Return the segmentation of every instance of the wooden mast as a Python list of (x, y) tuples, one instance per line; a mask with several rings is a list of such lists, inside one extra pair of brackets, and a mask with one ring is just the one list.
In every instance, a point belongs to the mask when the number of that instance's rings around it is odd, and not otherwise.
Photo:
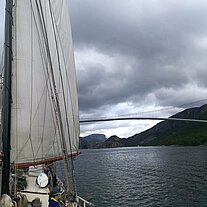
[(2, 127), (3, 131), (2, 132), (3, 154), (3, 160), (2, 179), (1, 194), (9, 194), (9, 189), (10, 167), (10, 126), (11, 104), (12, 99), (11, 94), (11, 81), (12, 59), (12, 14), (13, 0), (6, 0), (5, 19), (5, 42), (4, 49), (5, 53), (4, 62), (4, 72), (3, 93), (3, 97), (2, 118)]

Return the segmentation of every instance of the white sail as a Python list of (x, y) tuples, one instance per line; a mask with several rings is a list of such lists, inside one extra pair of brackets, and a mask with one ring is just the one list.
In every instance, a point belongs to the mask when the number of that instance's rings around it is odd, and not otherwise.
[(77, 97), (76, 81), (74, 60), (69, 15), (67, 0), (42, 0), (38, 1), (32, 0), (16, 0), (14, 7), (14, 25), (13, 48), (12, 95), (11, 134), (11, 162), (18, 163), (26, 163), (30, 164), (41, 160), (54, 159), (62, 155), (62, 148), (66, 148), (68, 154), (77, 151), (79, 143), (79, 119)]

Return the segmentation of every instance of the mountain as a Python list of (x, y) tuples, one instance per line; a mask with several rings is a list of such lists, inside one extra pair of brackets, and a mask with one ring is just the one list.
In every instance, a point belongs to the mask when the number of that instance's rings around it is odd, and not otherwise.
[[(171, 121), (167, 120), (159, 123), (150, 129), (135, 135), (127, 139), (125, 145), (128, 146), (136, 146), (138, 145), (145, 146), (166, 145), (182, 145), (186, 146), (203, 145), (207, 145), (207, 123), (192, 122), (180, 121)], [(187, 109), (183, 111), (170, 117), (176, 118), (195, 119), (203, 119), (207, 120), (207, 105), (202, 105), (204, 106)]]
[(93, 145), (92, 148), (109, 148), (124, 147), (125, 145), (125, 140), (127, 139), (123, 138), (119, 138), (118, 136), (114, 135), (113, 135), (104, 142)]
[[(136, 134), (131, 137), (122, 139), (116, 136), (115, 135), (106, 140), (103, 139), (98, 142), (94, 142), (89, 145), (89, 147), (94, 148), (110, 148), (119, 147), (142, 146), (149, 146), (172, 145), (192, 146), (201, 145), (207, 145), (207, 123), (181, 121), (165, 120), (159, 123), (153, 127), (143, 132)], [(207, 104), (200, 107), (196, 107), (187, 109), (172, 116), (172, 118), (195, 119), (200, 119), (207, 120)], [(89, 137), (92, 135), (88, 136)]]
[(80, 148), (84, 149), (91, 148), (93, 145), (107, 141), (106, 140), (106, 136), (103, 134), (92, 134), (84, 137), (80, 137)]

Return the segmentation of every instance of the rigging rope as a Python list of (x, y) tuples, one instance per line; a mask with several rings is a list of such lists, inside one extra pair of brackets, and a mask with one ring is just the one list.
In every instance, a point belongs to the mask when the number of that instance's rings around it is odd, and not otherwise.
[[(33, 106), (33, 27), (32, 14), (32, 12), (30, 17), (31, 19), (30, 25), (32, 26), (30, 26), (31, 38), (31, 46), (30, 50), (31, 54), (30, 62), (31, 66), (30, 64), (31, 70), (30, 69), (31, 73), (31, 77), (30, 77), (31, 79), (30, 88), (31, 86), (30, 91), (31, 95), (30, 100), (31, 98), (30, 105), (30, 121), (29, 134), (29, 138), (32, 152), (33, 158), (34, 162), (35, 161), (35, 157), (33, 145), (31, 137), (32, 123)], [(31, 0), (30, 1), (31, 3)]]
[[(37, 0), (35, 1), (37, 10), (38, 13), (40, 26), (41, 30), (40, 34), (42, 34), (42, 40), (43, 38), (42, 47), (44, 48), (43, 51), (45, 57), (42, 58), (45, 60), (45, 65), (48, 65), (45, 68), (46, 75), (49, 83), (50, 93), (51, 91), (51, 96), (54, 97), (54, 90), (52, 85), (49, 71), (48, 67), (52, 67), (52, 63), (51, 58), (49, 52), (48, 38), (46, 33), (46, 29), (44, 24), (44, 16), (42, 10), (38, 4)], [(53, 98), (52, 101), (50, 103), (53, 105), (54, 113), (56, 113), (56, 104)], [(58, 141), (56, 140), (56, 131), (54, 134), (54, 142)], [(54, 123), (55, 123), (56, 118), (53, 116), (53, 112), (52, 114)], [(38, 3), (41, 4), (41, 2)], [(41, 39), (40, 36), (39, 38)], [(51, 148), (53, 147), (52, 145)], [(59, 149), (59, 146), (58, 147)], [(55, 153), (55, 150), (54, 151)]]
[[(50, 75), (52, 84), (51, 85), (52, 92), (54, 95), (54, 97), (53, 102), (55, 103), (56, 111), (57, 112), (56, 115), (57, 123), (60, 123), (56, 126), (58, 126), (60, 137), (62, 137), (62, 141), (61, 143), (65, 158), (67, 157), (66, 148), (66, 144), (64, 139), (63, 130), (62, 118), (60, 109), (59, 102), (56, 89), (56, 85), (54, 76), (52, 63), (51, 58), (49, 51), (49, 47), (48, 40), (45, 27), (45, 23), (43, 15), (42, 6), (41, 2), (40, 1), (38, 6), (37, 2), (36, 0), (36, 3), (39, 14), (41, 21), (41, 26), (44, 34), (45, 39), (45, 43), (47, 55), (49, 61), (50, 69)], [(49, 71), (46, 72), (49, 74)], [(66, 177), (67, 179), (67, 176)]]
[[(65, 115), (67, 127), (68, 133), (68, 137), (70, 149), (71, 155), (71, 170), (73, 185), (75, 188), (74, 173), (74, 165), (72, 157), (72, 146), (71, 142), (69, 126), (69, 122), (67, 114), (67, 110), (66, 103), (65, 93), (63, 81), (63, 78), (61, 70), (60, 61), (60, 57), (58, 45), (57, 38), (58, 31), (57, 26), (54, 15), (53, 16), (51, 5), (51, 1), (49, 0), (50, 13), (52, 22), (54, 35), (55, 39), (56, 48), (58, 60), (59, 71), (60, 75), (62, 89), (63, 95), (64, 108), (66, 116)], [(68, 162), (69, 160), (67, 155), (67, 153), (65, 157), (66, 161), (67, 170), (69, 170)], [(65, 148), (67, 149), (64, 149), (68, 152), (66, 143), (64, 143)], [(65, 142), (65, 137), (62, 137), (64, 142)], [(64, 57), (63, 51), (61, 49), (61, 51)], [(65, 61), (64, 63), (65, 68), (66, 68)], [(75, 193), (76, 195), (76, 189), (74, 189)], [(71, 97), (70, 95), (70, 99), (71, 101)], [(66, 173), (66, 177), (68, 177), (67, 175)], [(70, 87), (69, 88), (70, 90)], [(72, 106), (72, 103), (71, 104)]]

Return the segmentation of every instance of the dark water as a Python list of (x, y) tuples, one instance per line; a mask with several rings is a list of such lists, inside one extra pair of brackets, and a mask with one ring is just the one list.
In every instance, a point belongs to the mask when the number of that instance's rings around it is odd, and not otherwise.
[(113, 149), (91, 150), (82, 150), (82, 154), (75, 160), (76, 182), (79, 195), (94, 203), (98, 207), (147, 207), (151, 206), (176, 207), (207, 207), (207, 147), (138, 147), (134, 148), (123, 148)]

